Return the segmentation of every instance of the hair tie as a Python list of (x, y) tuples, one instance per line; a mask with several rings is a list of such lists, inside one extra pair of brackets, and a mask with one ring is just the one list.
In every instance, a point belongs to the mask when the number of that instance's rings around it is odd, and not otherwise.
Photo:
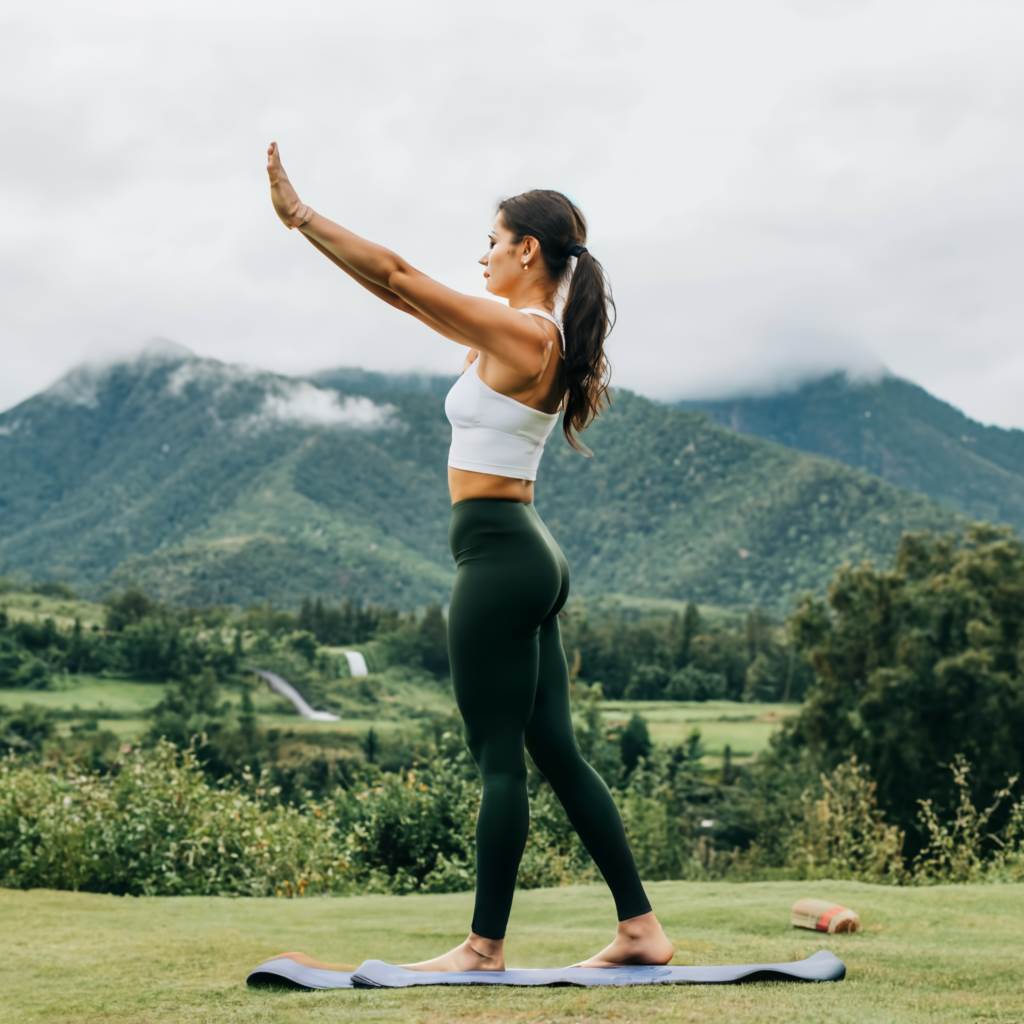
[(577, 242), (573, 242), (569, 248), (569, 255), (578, 256), (585, 252), (589, 251), (585, 246)]

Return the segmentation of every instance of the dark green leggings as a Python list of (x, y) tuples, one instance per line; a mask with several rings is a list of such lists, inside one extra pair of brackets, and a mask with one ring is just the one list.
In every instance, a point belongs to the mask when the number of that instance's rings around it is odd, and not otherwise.
[(514, 499), (476, 497), (452, 504), (448, 542), (457, 567), (448, 614), (448, 642), (455, 698), (464, 721), (467, 743), (482, 776), (482, 797), (476, 829), (476, 889), (472, 931), (495, 940), (505, 936), (519, 864), (527, 840), (529, 815), (524, 747), (550, 785), (612, 891), (619, 921), (651, 910), (630, 849), (619, 812), (604, 781), (582, 755), (576, 741), (570, 711), (568, 669), (557, 617), (569, 594), (569, 565), (534, 505)]

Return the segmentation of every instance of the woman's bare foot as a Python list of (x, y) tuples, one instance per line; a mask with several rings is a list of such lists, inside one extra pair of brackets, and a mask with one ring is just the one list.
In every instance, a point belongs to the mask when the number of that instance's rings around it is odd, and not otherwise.
[(612, 967), (628, 965), (665, 965), (675, 953), (675, 947), (668, 938), (653, 911), (647, 913), (619, 922), (616, 937), (609, 945), (587, 960), (569, 966), (576, 967)]
[(271, 142), (267, 151), (267, 169), (270, 182), (272, 202), (276, 213), (285, 225), (290, 228), (298, 226), (301, 222), (306, 210), (306, 205), (300, 200), (283, 167), (276, 142)]
[(441, 972), (445, 971), (505, 970), (503, 950), (504, 940), (489, 939), (472, 932), (459, 946), (440, 956), (429, 960), (397, 965), (409, 969)]

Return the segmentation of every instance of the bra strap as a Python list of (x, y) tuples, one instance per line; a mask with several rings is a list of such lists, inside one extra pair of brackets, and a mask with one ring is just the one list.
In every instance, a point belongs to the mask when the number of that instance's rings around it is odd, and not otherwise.
[(532, 313), (540, 315), (554, 323), (559, 330), (561, 343), (560, 348), (564, 358), (564, 332), (561, 324), (550, 314), (545, 311), (531, 307), (523, 307), (518, 310), (525, 314)]

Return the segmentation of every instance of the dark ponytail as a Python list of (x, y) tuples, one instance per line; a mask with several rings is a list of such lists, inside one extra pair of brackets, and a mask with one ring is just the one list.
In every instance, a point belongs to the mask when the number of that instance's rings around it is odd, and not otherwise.
[[(614, 324), (609, 318), (608, 309), (616, 310), (609, 286), (601, 264), (588, 250), (578, 256), (565, 299), (562, 315), (565, 351), (559, 382), (565, 401), (562, 428), (569, 445), (589, 457), (593, 455), (590, 449), (577, 443), (570, 430), (582, 431), (602, 410), (612, 404), (609, 389), (610, 366), (604, 351), (604, 342)], [(560, 291), (564, 290), (570, 270), (570, 248), (575, 242), (586, 244), (587, 225), (583, 214), (563, 193), (552, 190), (532, 190), (500, 201), (497, 207), (516, 244), (529, 234), (539, 241), (545, 267)]]

